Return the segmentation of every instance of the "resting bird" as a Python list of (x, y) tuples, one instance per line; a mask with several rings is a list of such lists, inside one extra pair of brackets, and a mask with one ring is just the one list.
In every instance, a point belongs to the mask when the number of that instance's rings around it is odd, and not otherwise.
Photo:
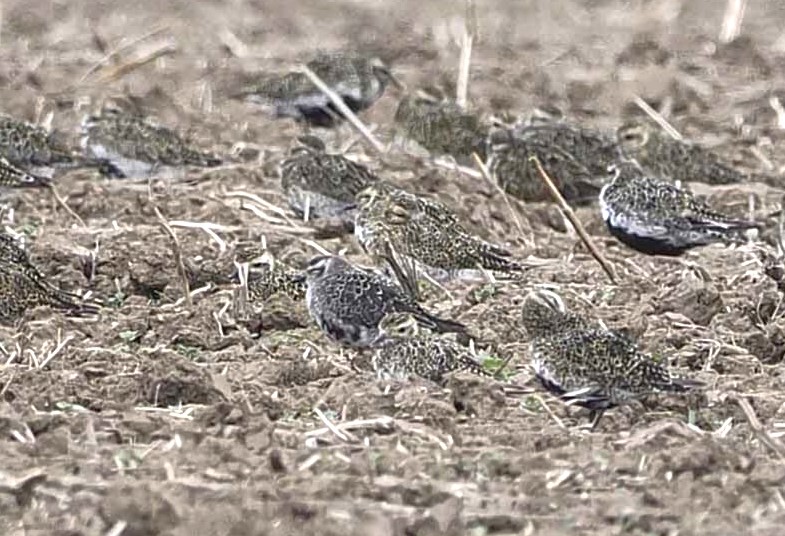
[(782, 186), (782, 179), (765, 175), (743, 173), (726, 164), (716, 154), (693, 143), (674, 139), (653, 126), (643, 122), (628, 122), (617, 130), (617, 138), (626, 157), (637, 161), (645, 170), (653, 175), (674, 181), (687, 182), (702, 182), (715, 185), (725, 185), (753, 181), (757, 181), (778, 186)]
[(623, 243), (640, 252), (652, 255), (679, 256), (689, 249), (714, 243), (743, 243), (745, 231), (759, 227), (756, 223), (732, 218), (715, 210), (689, 192), (670, 183), (647, 175), (634, 161), (619, 163), (610, 167), (613, 178), (602, 190), (599, 197), (602, 216), (610, 232)]
[(452, 101), (438, 98), (420, 90), (416, 95), (407, 95), (400, 102), (394, 118), (398, 128), (404, 135), (435, 155), (451, 155), (459, 162), (464, 163), (471, 162), (472, 153), (476, 153), (484, 161), (488, 153), (486, 149), (488, 130), (480, 121), (478, 116), (467, 111)]
[(248, 294), (251, 301), (263, 302), (276, 295), (283, 295), (294, 301), (299, 301), (305, 298), (306, 287), (300, 276), (300, 272), (288, 266), (280, 261), (276, 260), (248, 273)]
[(595, 201), (596, 197), (603, 185), (607, 167), (618, 159), (620, 152), (614, 139), (598, 131), (577, 127), (562, 121), (544, 122), (538, 121), (507, 130), (498, 130), (492, 133), (489, 140), (490, 152), (488, 167), (502, 189), (511, 195), (525, 201), (550, 201), (551, 197), (534, 162), (530, 158), (535, 155), (566, 201), (578, 204), (588, 204)]
[(112, 175), (117, 172), (109, 163), (103, 160), (84, 157), (67, 147), (56, 133), (51, 133), (39, 126), (4, 114), (0, 114), (0, 156), (6, 159), (10, 165), (32, 176), (37, 177), (39, 182), (44, 180), (53, 178), (56, 172), (79, 168), (95, 168), (103, 174)]
[(630, 338), (611, 330), (606, 330), (577, 315), (566, 312), (563, 302), (557, 294), (543, 290), (530, 292), (525, 298), (522, 310), (523, 324), (531, 340), (530, 345), (531, 364), (535, 374), (542, 386), (568, 404), (576, 404), (591, 411), (591, 428), (595, 428), (606, 410), (650, 394), (659, 393), (683, 393), (702, 386), (701, 382), (674, 376), (666, 367), (640, 351)]
[(7, 159), (0, 157), (0, 189), (26, 188), (31, 187), (42, 187), (49, 186), (51, 182), (51, 178), (36, 175), (29, 173), (10, 163)]
[(373, 172), (362, 164), (356, 163), (341, 155), (327, 153), (323, 142), (315, 136), (301, 136), (289, 155), (281, 164), (281, 184), (290, 206), (300, 217), (317, 218), (326, 218), (335, 217), (349, 221), (354, 220), (355, 197), (357, 193), (367, 186), (379, 180)]
[(439, 318), (426, 311), (400, 288), (383, 276), (354, 267), (339, 256), (317, 256), (310, 261), (303, 276), (307, 283), (306, 300), (310, 314), (322, 331), (336, 342), (355, 347), (368, 347), (378, 342), (380, 321), (391, 312), (410, 312), (422, 326), (441, 332), (465, 332), (465, 326), (457, 322)]
[(405, 380), (412, 376), (418, 376), (438, 383), (442, 382), (445, 374), (464, 371), (487, 377), (493, 376), (474, 357), (470, 350), (451, 340), (421, 333), (417, 319), (410, 313), (390, 313), (383, 318), (379, 325), (379, 342), (372, 358), (372, 366), (380, 380)]
[(387, 261), (406, 290), (416, 294), (416, 271), (423, 271), (440, 280), (455, 278), (477, 279), (483, 277), (483, 271), (503, 273), (521, 272), (524, 268), (512, 259), (508, 251), (484, 240), (466, 230), (452, 210), (437, 201), (420, 197), (385, 183), (378, 183), (367, 188), (357, 195), (358, 210), (355, 222), (355, 235), (365, 252), (373, 256)]
[(96, 159), (108, 162), (118, 171), (114, 174), (121, 178), (132, 178), (146, 177), (162, 172), (169, 172), (189, 166), (198, 167), (214, 167), (221, 164), (222, 159), (211, 153), (200, 150), (190, 145), (174, 131), (166, 127), (159, 125), (144, 117), (124, 111), (114, 106), (107, 106), (97, 114), (86, 116), (82, 123), (82, 146), (86, 153)]
[(98, 305), (81, 302), (76, 295), (61, 290), (47, 281), (45, 277), (31, 264), (25, 252), (15, 242), (13, 238), (4, 233), (0, 233), (0, 321), (7, 323), (12, 323), (20, 319), (26, 310), (45, 305), (65, 311), (69, 314), (78, 316), (98, 314)]
[[(320, 53), (305, 65), (340, 97), (350, 110), (355, 113), (370, 107), (381, 97), (389, 83), (399, 87), (403, 87), (380, 58), (370, 58), (354, 53)], [(318, 89), (304, 73), (296, 71), (280, 76), (270, 76), (233, 96), (270, 108), (275, 117), (289, 117), (309, 124), (313, 126), (331, 127), (342, 121), (343, 117), (327, 96)]]

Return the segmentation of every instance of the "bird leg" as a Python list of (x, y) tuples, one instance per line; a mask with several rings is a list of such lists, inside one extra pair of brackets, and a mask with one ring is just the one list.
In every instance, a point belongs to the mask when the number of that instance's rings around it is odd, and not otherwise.
[(591, 423), (590, 423), (589, 431), (594, 432), (597, 426), (603, 415), (605, 410), (599, 409), (601, 410), (592, 410), (589, 415)]

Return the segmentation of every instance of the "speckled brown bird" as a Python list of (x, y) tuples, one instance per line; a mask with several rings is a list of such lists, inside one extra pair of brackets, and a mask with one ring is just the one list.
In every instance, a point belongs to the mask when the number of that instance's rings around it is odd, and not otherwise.
[(390, 313), (383, 318), (379, 324), (378, 347), (374, 350), (372, 365), (377, 377), (382, 380), (405, 380), (413, 376), (418, 376), (439, 383), (443, 382), (445, 374), (464, 371), (487, 377), (493, 377), (473, 355), (470, 350), (451, 340), (423, 333), (416, 318), (411, 313)]
[(175, 131), (152, 121), (151, 119), (123, 110), (115, 106), (107, 105), (98, 114), (85, 116), (82, 123), (82, 146), (87, 155), (97, 160), (110, 163), (118, 178), (137, 177), (144, 177), (187, 167), (214, 167), (221, 164), (221, 158), (212, 153), (198, 149), (189, 144)]
[(283, 295), (294, 301), (300, 301), (305, 299), (306, 287), (304, 282), (300, 276), (300, 271), (295, 269), (280, 261), (275, 260), (257, 267), (248, 273), (248, 296), (251, 301), (263, 302), (277, 295)]
[(105, 162), (98, 160), (84, 157), (65, 145), (61, 137), (54, 133), (50, 133), (40, 126), (0, 113), (0, 156), (6, 159), (9, 164), (23, 173), (37, 177), (37, 182), (52, 178), (56, 171), (73, 169), (81, 167), (88, 168), (96, 168), (100, 171), (110, 173), (114, 170)]
[(566, 312), (562, 299), (552, 291), (534, 290), (525, 297), (522, 312), (523, 324), (531, 340), (530, 345), (531, 365), (537, 378), (545, 389), (569, 404), (575, 404), (590, 410), (593, 430), (606, 410), (650, 394), (659, 393), (683, 393), (702, 386), (701, 382), (674, 376), (666, 367), (640, 351), (631, 339), (613, 330), (607, 330), (581, 317)]
[(10, 163), (7, 159), (0, 157), (0, 188), (4, 189), (38, 187), (45, 187), (50, 185), (52, 179), (45, 177), (39, 176), (29, 173), (18, 167)]
[(746, 231), (760, 227), (757, 223), (737, 219), (726, 215), (714, 209), (688, 191), (684, 190), (669, 182), (651, 177), (632, 160), (611, 166), (612, 179), (602, 190), (599, 197), (602, 216), (610, 232), (627, 246), (646, 254), (674, 256), (680, 255), (689, 249), (714, 243), (744, 243)]
[(778, 186), (782, 185), (782, 179), (761, 174), (750, 174), (739, 171), (727, 164), (716, 154), (696, 144), (673, 138), (656, 126), (639, 121), (631, 121), (621, 126), (617, 132), (617, 138), (626, 157), (634, 159), (651, 175), (672, 181), (689, 182), (700, 182), (716, 185), (736, 184), (751, 181), (757, 181)]
[(415, 195), (385, 183), (379, 183), (363, 190), (357, 197), (358, 212), (355, 221), (355, 237), (367, 253), (390, 263), (397, 276), (406, 279), (400, 283), (411, 292), (416, 285), (416, 271), (424, 271), (436, 279), (443, 280), (458, 278), (476, 279), (484, 276), (483, 271), (502, 273), (522, 272), (524, 268), (511, 258), (510, 252), (467, 231), (453, 211), (437, 201)]
[(406, 96), (400, 101), (394, 118), (398, 129), (405, 137), (416, 142), (434, 155), (450, 155), (463, 164), (471, 162), (472, 153), (476, 153), (485, 161), (487, 154), (486, 146), (489, 132), (487, 126), (483, 125), (478, 115), (465, 110), (453, 101), (422, 91)]
[(282, 161), (280, 168), (281, 184), (290, 206), (300, 217), (317, 218), (337, 218), (353, 222), (355, 214), (355, 197), (364, 187), (379, 181), (378, 177), (368, 168), (341, 155), (328, 153), (321, 139), (310, 135), (300, 137), (287, 158)]
[(79, 302), (73, 294), (61, 291), (40, 277), (40, 273), (23, 264), (9, 261), (4, 254), (0, 261), (0, 321), (9, 324), (13, 323), (20, 319), (27, 310), (40, 306), (49, 306), (56, 309), (62, 310), (71, 315), (80, 316), (97, 314), (99, 310), (97, 304)]
[(599, 131), (575, 126), (563, 121), (535, 121), (510, 129), (499, 129), (491, 133), (489, 140), (490, 153), (488, 163), (489, 169), (503, 189), (511, 195), (525, 201), (550, 201), (551, 197), (531, 157), (536, 156), (565, 199), (576, 204), (588, 204), (594, 202), (605, 181), (608, 166), (614, 163), (620, 156), (620, 150), (614, 138)]
[[(403, 87), (381, 59), (351, 52), (340, 52), (328, 53), (322, 52), (305, 65), (338, 95), (352, 112), (359, 112), (372, 106), (383, 94), (388, 84)], [(304, 73), (294, 71), (281, 76), (277, 75), (266, 76), (260, 81), (232, 96), (259, 104), (270, 109), (275, 117), (290, 117), (313, 126), (331, 127), (342, 121), (343, 117), (328, 97), (319, 90)]]

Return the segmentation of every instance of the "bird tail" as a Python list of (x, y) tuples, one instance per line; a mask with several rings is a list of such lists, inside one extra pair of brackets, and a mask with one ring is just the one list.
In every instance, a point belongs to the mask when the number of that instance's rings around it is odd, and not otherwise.
[(698, 380), (688, 379), (686, 378), (674, 377), (668, 385), (667, 384), (666, 390), (674, 392), (687, 392), (695, 389), (699, 389), (705, 387), (705, 383)]
[(49, 290), (51, 292), (54, 306), (64, 311), (69, 316), (81, 317), (98, 315), (101, 305), (97, 300), (85, 300), (81, 297), (73, 293), (50, 287)]
[(465, 325), (459, 322), (440, 318), (427, 313), (422, 313), (416, 317), (418, 322), (425, 327), (434, 331), (445, 333), (465, 333), (467, 329)]

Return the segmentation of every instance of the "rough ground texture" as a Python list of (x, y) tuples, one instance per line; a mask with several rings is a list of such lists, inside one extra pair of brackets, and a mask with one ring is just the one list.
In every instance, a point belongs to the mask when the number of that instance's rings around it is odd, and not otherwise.
[[(505, 244), (534, 265), (522, 282), (447, 286), (451, 296), (428, 289), (429, 308), (462, 321), (500, 358), (511, 357), (511, 382), (533, 388), (527, 364), (527, 341), (518, 324), (521, 297), (534, 284), (553, 284), (573, 309), (588, 312), (638, 338), (648, 351), (709, 386), (696, 397), (655, 399), (609, 413), (594, 434), (575, 429), (587, 416), (539, 392), (507, 397), (493, 381), (455, 376), (444, 389), (424, 383), (384, 385), (351, 367), (352, 352), (341, 352), (319, 334), (299, 305), (283, 302), (244, 312), (233, 305), (231, 259), (260, 253), (262, 236), (271, 252), (301, 262), (315, 251), (301, 240), (314, 237), (306, 225), (293, 226), (267, 208), (268, 222), (243, 207), (232, 192), (245, 191), (283, 208), (274, 166), (299, 128), (288, 121), (276, 122), (225, 96), (258, 71), (284, 68), (316, 49), (357, 45), (383, 56), (408, 85), (456, 80), (462, 2), (296, 1), (271, 0), (99, 2), (6, 0), (3, 4), (0, 79), (4, 87), (2, 111), (51, 125), (72, 136), (81, 116), (107, 97), (130, 94), (141, 108), (187, 133), (197, 143), (233, 157), (228, 166), (172, 182), (121, 182), (71, 172), (57, 187), (84, 227), (46, 193), (25, 192), (12, 198), (14, 226), (30, 235), (30, 250), (44, 272), (65, 288), (88, 288), (108, 304), (99, 321), (65, 319), (48, 310), (33, 311), (20, 327), (1, 331), (6, 363), (0, 369), (0, 534), (187, 535), (781, 534), (785, 523), (784, 412), (785, 272), (774, 245), (781, 190), (757, 184), (695, 189), (739, 215), (753, 214), (772, 225), (757, 244), (734, 248), (709, 247), (678, 260), (646, 258), (626, 250), (604, 232), (596, 206), (577, 213), (619, 275), (612, 285), (552, 206), (511, 203), (522, 228), (493, 188), (485, 182), (411, 158), (394, 145), (384, 165), (358, 142), (349, 153), (405, 187), (440, 197), (488, 238)], [(479, 2), (480, 37), (474, 49), (470, 95), (473, 107), (489, 113), (554, 105), (590, 125), (609, 129), (642, 112), (632, 103), (636, 94), (665, 113), (676, 128), (748, 170), (778, 173), (785, 164), (785, 131), (769, 99), (785, 97), (785, 6), (781, 1), (750, 0), (739, 40), (727, 46), (717, 43), (724, 1), (541, 1)], [(170, 240), (156, 220), (155, 206), (167, 219), (217, 223), (226, 252), (202, 230), (175, 227), (194, 299), (186, 304)], [(364, 118), (386, 142), (397, 95), (392, 90)], [(109, 77), (117, 65), (144, 54), (169, 39), (172, 52), (119, 77)], [(350, 237), (321, 240), (321, 246), (367, 263)], [(346, 127), (327, 137), (335, 149), (348, 144), (355, 135)], [(331, 432), (314, 409), (343, 431)]]

